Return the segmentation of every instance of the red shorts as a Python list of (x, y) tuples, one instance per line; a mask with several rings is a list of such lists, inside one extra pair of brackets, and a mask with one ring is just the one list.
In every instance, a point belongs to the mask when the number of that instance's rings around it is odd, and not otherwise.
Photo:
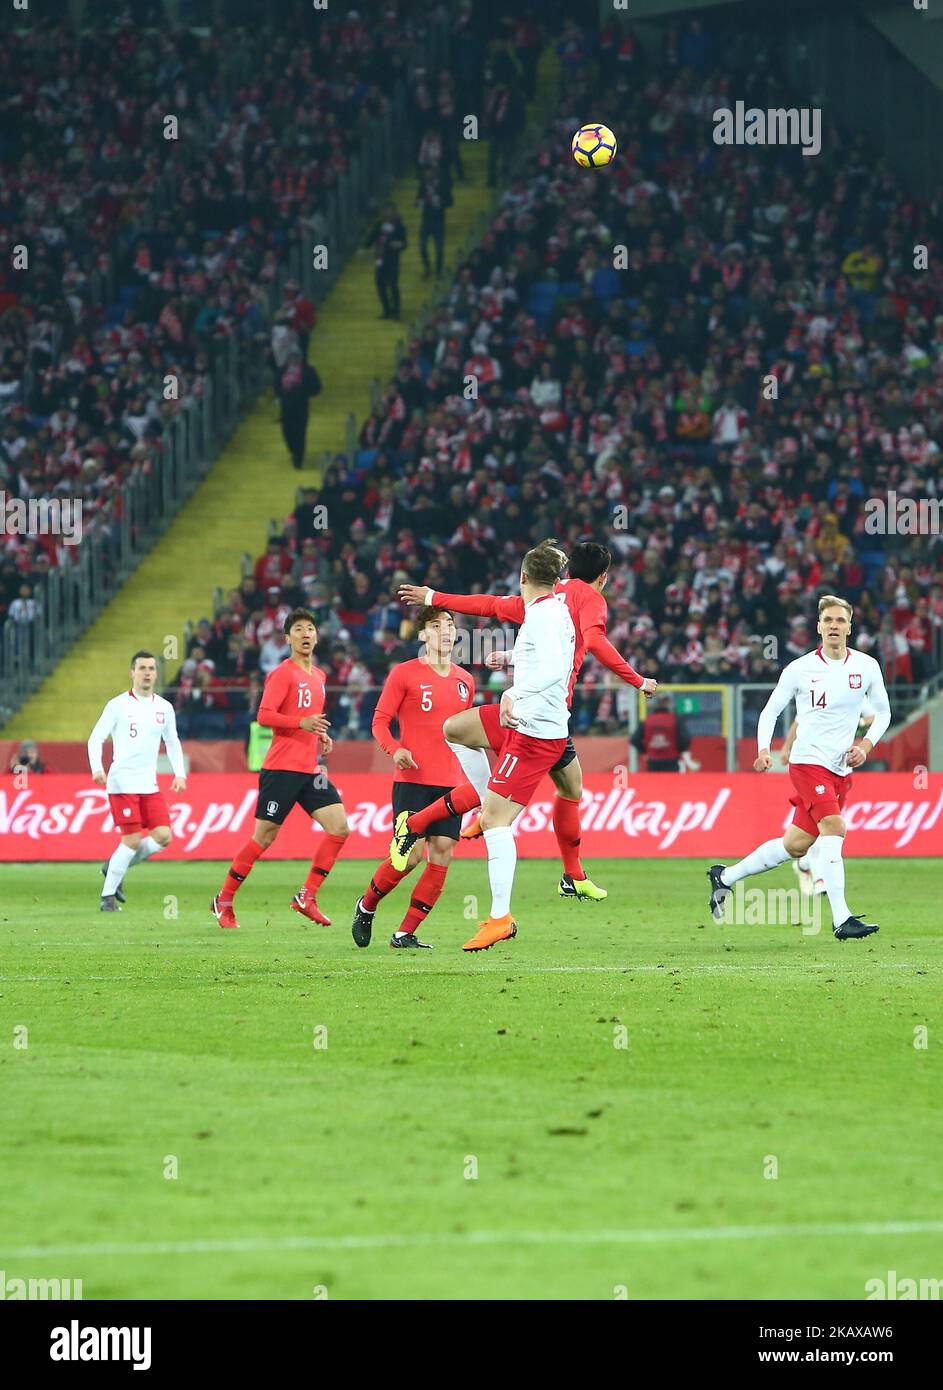
[(158, 792), (149, 794), (109, 794), (108, 800), (115, 827), (122, 835), (135, 833), (163, 825), (169, 825), (170, 816), (166, 802), (162, 793)]
[(478, 711), (484, 732), (494, 753), (500, 752), (506, 737), (510, 730), (500, 725), (500, 708), (499, 703), (480, 705)]
[(789, 763), (789, 774), (795, 791), (789, 802), (796, 808), (792, 823), (800, 829), (814, 836), (818, 835), (818, 822), (826, 816), (839, 814), (843, 808), (851, 787), (852, 777), (851, 773), (841, 776), (819, 765)]
[(567, 737), (547, 739), (536, 738), (517, 729), (506, 729), (500, 753), (488, 784), (488, 789), (524, 807), (528, 804), (541, 779), (561, 757), (567, 745)]

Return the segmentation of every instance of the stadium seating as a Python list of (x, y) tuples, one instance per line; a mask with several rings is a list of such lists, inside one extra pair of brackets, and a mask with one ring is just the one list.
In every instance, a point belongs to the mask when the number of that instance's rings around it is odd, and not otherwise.
[[(318, 614), (329, 685), (354, 689), (378, 682), (407, 649), (394, 594), (399, 580), (424, 578), (446, 589), (512, 589), (522, 550), (544, 535), (605, 540), (617, 556), (609, 587), (611, 637), (636, 667), (670, 681), (773, 682), (783, 662), (815, 643), (808, 616), (815, 594), (832, 589), (857, 604), (855, 644), (881, 658), (890, 684), (919, 684), (939, 669), (943, 628), (943, 550), (866, 533), (863, 502), (876, 489), (930, 487), (939, 473), (938, 426), (943, 382), (942, 275), (909, 275), (896, 242), (916, 210), (886, 168), (861, 156), (845, 186), (808, 176), (796, 151), (767, 151), (761, 170), (752, 168), (749, 149), (705, 147), (690, 112), (719, 96), (731, 72), (714, 67), (705, 94), (694, 74), (652, 65), (643, 85), (616, 74), (622, 159), (608, 176), (590, 177), (559, 157), (589, 101), (586, 77), (569, 82), (539, 151), (534, 180), (511, 184), (495, 221), (458, 275), (447, 302), (413, 341), (360, 431), (361, 450), (330, 469), (306, 503), (327, 505), (331, 529), (303, 540), (302, 507), (283, 522), (280, 604), (307, 602)], [(579, 731), (619, 728), (619, 701), (593, 688), (602, 673), (589, 661), (575, 715)], [(485, 364), (479, 400), (463, 399), (463, 374), (471, 357)], [(253, 670), (259, 658), (244, 630), (235, 646), (242, 666)], [(650, 127), (654, 107), (678, 113), (664, 133)], [(263, 604), (258, 590), (244, 594), (243, 623)], [(627, 270), (611, 269), (612, 245), (626, 247)], [(348, 717), (347, 736), (367, 733), (367, 719)], [(752, 179), (749, 201), (737, 192), (748, 169)], [(222, 611), (215, 627), (228, 633), (232, 614)]]
[[(376, 24), (355, 15), (316, 16), (299, 0), (285, 0), (271, 30), (248, 24), (228, 29), (226, 45), (213, 44), (202, 30), (166, 29), (159, 6), (150, 6), (153, 27), (145, 27), (144, 8), (76, 36), (66, 22), (24, 28), (0, 55), (6, 120), (0, 143), (1, 216), (9, 244), (30, 249), (28, 267), (0, 270), (0, 488), (8, 497), (69, 497), (83, 503), (83, 535), (114, 537), (122, 521), (121, 484), (160, 471), (169, 427), (200, 397), (213, 362), (232, 340), (267, 345), (271, 326), (266, 289), (300, 227), (315, 225), (324, 190), (334, 183), (400, 77), (432, 7), (429, 0), (397, 0)], [(77, 550), (49, 538), (10, 533), (0, 550), (0, 627), (16, 600), (41, 596), (48, 570), (76, 563)], [(169, 112), (180, 121), (176, 139), (162, 139)], [(177, 396), (167, 400), (165, 382), (170, 372), (178, 378)], [(68, 102), (53, 96), (60, 82), (68, 82)], [(106, 544), (105, 564), (116, 564)]]

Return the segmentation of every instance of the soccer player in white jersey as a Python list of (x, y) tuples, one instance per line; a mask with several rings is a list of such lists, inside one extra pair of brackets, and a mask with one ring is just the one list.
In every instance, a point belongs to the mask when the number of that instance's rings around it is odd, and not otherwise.
[[(822, 895), (825, 891), (825, 882), (818, 869), (818, 860), (821, 849), (821, 839), (816, 839), (806, 854), (798, 859), (793, 859), (793, 867), (798, 879), (801, 892), (805, 895)], [(779, 755), (781, 763), (788, 768), (789, 758), (798, 730), (798, 720), (794, 719)], [(863, 735), (874, 721), (875, 713), (866, 700), (862, 707), (859, 729), (859, 734)]]
[[(807, 854), (814, 841), (819, 840), (817, 869), (824, 881), (832, 915), (834, 935), (841, 940), (868, 936), (880, 928), (851, 913), (845, 898), (843, 843), (846, 828), (841, 812), (851, 787), (851, 770), (862, 765), (890, 724), (891, 713), (880, 667), (873, 658), (848, 646), (853, 610), (849, 601), (830, 594), (819, 599), (817, 628), (822, 646), (787, 665), (758, 720), (758, 755), (753, 770), (764, 773), (771, 765), (770, 745), (778, 716), (795, 699), (798, 727), (788, 762), (795, 813), (784, 837), (769, 840), (732, 867), (716, 864), (709, 871), (711, 886), (710, 908), (716, 920), (722, 918), (724, 898), (737, 881)], [(866, 699), (875, 714), (867, 735), (858, 745), (853, 742)]]
[[(121, 911), (119, 903), (125, 901), (121, 883), (128, 869), (166, 847), (171, 838), (168, 807), (157, 785), (156, 767), (162, 740), (173, 768), (172, 792), (182, 792), (186, 785), (183, 751), (177, 734), (174, 707), (154, 691), (158, 675), (157, 662), (152, 653), (141, 650), (132, 657), (130, 689), (108, 701), (88, 740), (88, 756), (94, 782), (106, 786), (112, 817), (122, 839), (107, 864), (101, 867), (105, 879), (99, 910), (108, 912)], [(103, 743), (110, 736), (114, 755), (106, 778), (103, 768)]]
[(512, 823), (529, 802), (543, 776), (555, 765), (567, 745), (569, 716), (568, 695), (576, 648), (576, 630), (564, 595), (553, 593), (567, 556), (549, 540), (529, 551), (522, 562), (520, 590), (524, 603), (524, 617), (513, 650), (513, 684), (501, 695), (500, 724), (508, 732), (490, 773), (480, 722), (468, 721), (467, 712), (446, 719), (443, 730), (470, 781), (480, 790), (482, 806), (480, 822), (487, 850), (492, 902), (490, 914), (462, 949), (470, 952), (488, 949), (497, 942), (516, 936), (517, 926), (511, 914), (511, 898), (517, 855)]

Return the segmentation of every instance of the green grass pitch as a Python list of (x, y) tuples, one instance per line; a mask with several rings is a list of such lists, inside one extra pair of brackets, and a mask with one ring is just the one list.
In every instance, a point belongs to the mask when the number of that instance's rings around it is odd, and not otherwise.
[[(3, 866), (0, 874), (0, 1093), (6, 1124), (0, 1188), (0, 1266), (8, 1278), (81, 1278), (88, 1298), (471, 1299), (864, 1298), (867, 1279), (943, 1276), (940, 864), (930, 861), (849, 861), (849, 901), (877, 916), (883, 930), (868, 941), (835, 943), (828, 924), (817, 938), (790, 927), (718, 926), (708, 917), (706, 864), (699, 861), (586, 861), (611, 896), (599, 906), (559, 900), (555, 861), (521, 861), (515, 899), (519, 938), (472, 958), (457, 949), (474, 931), (469, 896), (488, 906), (485, 863), (463, 856), (423, 934), (437, 949), (409, 955), (386, 946), (407, 902), (405, 884), (379, 910), (373, 947), (358, 952), (349, 935), (351, 910), (373, 864), (340, 859), (321, 898), (335, 925), (320, 929), (287, 910), (304, 866), (263, 861), (237, 899), (240, 932), (221, 932), (207, 911), (223, 867), (154, 861), (128, 875), (129, 904), (119, 917), (98, 914), (99, 866)], [(766, 877), (769, 887), (794, 883), (786, 868)], [(179, 900), (179, 916), (162, 916), (170, 894)]]

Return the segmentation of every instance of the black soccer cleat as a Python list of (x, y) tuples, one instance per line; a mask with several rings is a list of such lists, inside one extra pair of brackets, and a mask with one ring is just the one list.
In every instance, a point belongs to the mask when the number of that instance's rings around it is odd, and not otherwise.
[[(117, 887), (114, 895), (119, 903), (126, 903), (126, 897), (123, 891), (123, 880)], [(101, 871), (103, 878), (107, 876), (108, 864), (108, 860), (101, 865)]]
[(401, 872), (405, 872), (408, 866), (408, 860), (410, 852), (413, 846), (420, 837), (418, 833), (409, 830), (407, 824), (409, 812), (404, 810), (398, 814), (395, 821), (393, 835), (390, 845), (389, 858), (394, 868)]
[(121, 908), (116, 901), (116, 895), (110, 895), (108, 896), (102, 896), (100, 902), (100, 912), (120, 912)]
[(363, 906), (363, 897), (356, 904), (351, 931), (354, 942), (360, 948), (368, 947), (371, 943), (373, 922), (375, 914), (366, 910)]
[(726, 866), (719, 864), (714, 864), (708, 871), (711, 887), (711, 893), (709, 903), (709, 909), (714, 919), (718, 921), (723, 920), (723, 906), (726, 898), (733, 890), (722, 882), (721, 875), (724, 871)]
[(433, 949), (430, 943), (423, 942), (413, 933), (403, 933), (399, 934), (395, 934), (391, 937), (389, 945), (394, 949), (414, 949), (418, 948), (427, 949)]
[(841, 925), (833, 925), (833, 932), (837, 940), (855, 939), (866, 937), (879, 931), (879, 925), (863, 922), (861, 915), (850, 915)]

